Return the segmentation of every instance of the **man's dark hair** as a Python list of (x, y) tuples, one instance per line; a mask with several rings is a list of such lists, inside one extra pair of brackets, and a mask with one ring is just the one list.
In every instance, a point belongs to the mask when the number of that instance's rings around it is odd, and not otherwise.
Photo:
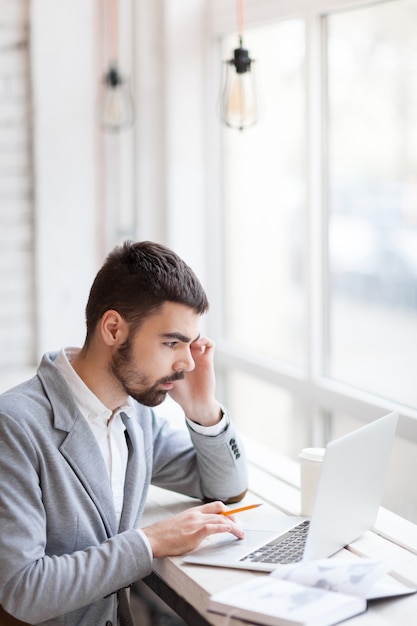
[(91, 288), (86, 308), (87, 343), (104, 313), (109, 310), (116, 310), (131, 326), (132, 331), (136, 330), (147, 317), (158, 309), (167, 301), (185, 305), (193, 309), (200, 315), (206, 312), (209, 306), (206, 294), (201, 284), (192, 270), (177, 254), (163, 245), (148, 241), (136, 242), (126, 241), (109, 253), (103, 265), (97, 274)]

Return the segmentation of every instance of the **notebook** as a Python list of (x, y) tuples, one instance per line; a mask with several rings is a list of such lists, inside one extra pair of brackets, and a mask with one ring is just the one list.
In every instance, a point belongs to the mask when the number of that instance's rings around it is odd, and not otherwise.
[[(398, 420), (398, 412), (393, 412), (329, 443), (326, 449), (313, 511), (311, 518), (284, 515), (265, 505), (252, 512), (250, 523), (241, 524), (245, 531), (245, 539), (239, 540), (229, 533), (210, 536), (197, 548), (183, 557), (184, 562), (198, 564), (271, 572), (279, 563), (303, 560), (311, 560), (329, 557), (373, 527), (381, 500), (385, 476)], [(286, 557), (276, 562), (265, 562), (262, 555), (265, 545), (277, 544), (292, 538), (295, 527), (304, 526), (304, 545), (301, 552), (290, 558)]]

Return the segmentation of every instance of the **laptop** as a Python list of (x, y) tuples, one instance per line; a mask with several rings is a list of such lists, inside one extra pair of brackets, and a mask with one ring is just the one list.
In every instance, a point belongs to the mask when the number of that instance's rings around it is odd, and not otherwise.
[[(246, 537), (240, 541), (228, 532), (210, 536), (197, 548), (183, 557), (183, 562), (188, 563), (269, 572), (282, 563), (311, 560), (329, 557), (359, 537), (374, 526), (382, 496), (384, 481), (398, 419), (398, 412), (393, 412), (329, 443), (326, 448), (313, 511), (311, 518), (287, 515), (265, 505), (251, 513), (249, 522), (242, 524)], [(295, 543), (296, 534), (302, 534), (301, 546), (287, 545)], [(285, 555), (273, 555), (278, 550)]]

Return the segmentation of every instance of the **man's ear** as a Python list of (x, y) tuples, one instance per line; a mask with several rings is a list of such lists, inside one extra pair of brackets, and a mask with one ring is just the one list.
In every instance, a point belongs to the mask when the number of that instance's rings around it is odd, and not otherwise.
[(127, 323), (121, 315), (116, 310), (108, 310), (103, 315), (100, 321), (100, 326), (101, 334), (106, 345), (112, 347), (122, 345), (126, 340), (129, 333), (129, 328)]

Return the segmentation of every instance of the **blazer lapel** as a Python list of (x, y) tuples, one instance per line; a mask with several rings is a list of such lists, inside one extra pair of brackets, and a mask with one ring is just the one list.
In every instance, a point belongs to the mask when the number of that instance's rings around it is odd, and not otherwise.
[(144, 479), (143, 475), (144, 466), (141, 466), (140, 460), (140, 456), (138, 452), (139, 447), (143, 450), (143, 446), (139, 446), (139, 441), (143, 437), (141, 429), (122, 411), (121, 417), (126, 428), (126, 439), (128, 447), (128, 460), (125, 481), (123, 509), (119, 527), (119, 532), (131, 528), (135, 524), (142, 497)]
[(103, 458), (93, 434), (84, 418), (80, 415), (75, 421), (73, 427), (61, 445), (60, 451), (76, 474), (98, 510), (102, 519), (109, 537), (113, 536), (117, 532), (116, 519), (110, 483)]
[(79, 411), (72, 394), (69, 389), (65, 380), (53, 363), (53, 359), (45, 355), (38, 370), (38, 375), (43, 385), (52, 407), (53, 415), (53, 423), (55, 428), (68, 433), (60, 447), (60, 451), (70, 465), (94, 503), (102, 519), (109, 537), (113, 536), (117, 532), (115, 512), (111, 487), (104, 461), (96, 440), (88, 424)]

